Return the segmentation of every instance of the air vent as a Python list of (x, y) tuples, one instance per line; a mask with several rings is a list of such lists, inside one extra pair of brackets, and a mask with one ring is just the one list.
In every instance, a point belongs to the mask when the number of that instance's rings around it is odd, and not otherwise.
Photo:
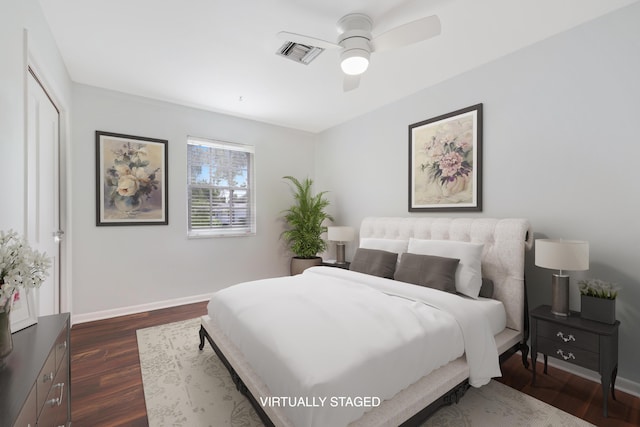
[(318, 47), (300, 44), (293, 42), (285, 42), (276, 53), (277, 54), (292, 60), (306, 65), (313, 61), (324, 49)]

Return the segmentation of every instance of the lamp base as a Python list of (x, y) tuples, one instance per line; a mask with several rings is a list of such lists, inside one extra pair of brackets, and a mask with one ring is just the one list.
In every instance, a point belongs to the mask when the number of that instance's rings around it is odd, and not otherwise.
[(336, 264), (346, 264), (345, 257), (345, 244), (343, 243), (337, 243), (336, 246)]
[(551, 313), (558, 316), (569, 316), (570, 312), (569, 307), (569, 276), (567, 275), (553, 274), (552, 279), (552, 302)]

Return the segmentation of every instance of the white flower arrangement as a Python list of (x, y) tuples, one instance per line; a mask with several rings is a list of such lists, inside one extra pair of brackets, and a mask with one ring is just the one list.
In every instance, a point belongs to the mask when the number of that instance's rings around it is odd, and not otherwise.
[(24, 239), (19, 237), (17, 233), (10, 229), (8, 232), (0, 231), (0, 312), (8, 311), (13, 298), (16, 291), (22, 288), (38, 288), (48, 275), (48, 270), (51, 264), (50, 260), (45, 254), (32, 249)]

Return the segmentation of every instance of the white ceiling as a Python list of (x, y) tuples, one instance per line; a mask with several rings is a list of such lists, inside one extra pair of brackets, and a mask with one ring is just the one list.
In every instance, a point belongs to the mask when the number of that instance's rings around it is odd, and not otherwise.
[[(507, 54), (638, 0), (170, 0), (39, 0), (73, 81), (85, 84), (313, 132), (319, 132)], [(335, 41), (337, 36), (336, 23), (341, 16), (353, 12), (367, 13), (374, 21), (373, 36), (399, 24), (436, 13), (441, 20), (442, 32), (438, 37), (397, 50), (375, 53), (358, 89), (344, 94), (337, 51), (325, 51), (309, 65), (299, 64), (274, 54), (283, 43), (275, 34), (283, 30)]]

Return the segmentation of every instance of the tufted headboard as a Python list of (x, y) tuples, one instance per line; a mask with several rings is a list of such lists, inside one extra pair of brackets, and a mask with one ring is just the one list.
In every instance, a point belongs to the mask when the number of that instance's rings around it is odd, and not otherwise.
[(494, 297), (504, 303), (507, 317), (507, 327), (522, 332), (524, 328), (525, 293), (524, 278), (525, 250), (531, 249), (533, 242), (533, 234), (528, 219), (465, 218), (397, 217), (367, 217), (362, 221), (360, 229), (360, 238), (378, 238), (398, 240), (407, 240), (411, 237), (420, 239), (451, 240), (484, 244), (482, 256), (482, 276), (492, 280), (494, 284)]

